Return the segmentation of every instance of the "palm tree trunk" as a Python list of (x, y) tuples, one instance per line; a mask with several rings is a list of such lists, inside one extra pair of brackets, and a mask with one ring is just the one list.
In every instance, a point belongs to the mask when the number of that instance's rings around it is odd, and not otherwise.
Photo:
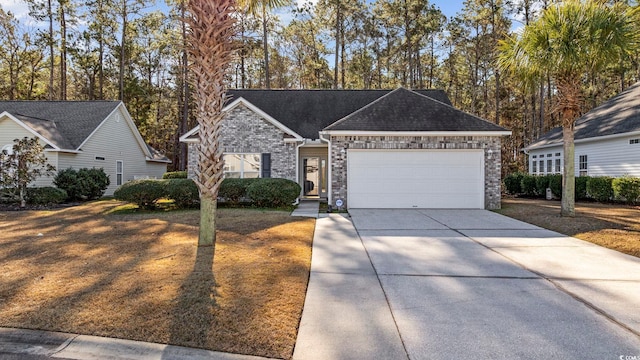
[(562, 216), (571, 217), (575, 217), (575, 159), (574, 136), (574, 127), (572, 122), (569, 126), (563, 126), (563, 141), (564, 163), (564, 168), (562, 182), (562, 188), (561, 213)]

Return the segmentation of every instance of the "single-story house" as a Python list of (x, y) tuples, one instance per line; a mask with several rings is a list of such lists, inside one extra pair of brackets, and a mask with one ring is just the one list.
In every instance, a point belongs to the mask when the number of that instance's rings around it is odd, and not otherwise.
[[(43, 146), (48, 162), (58, 170), (70, 168), (103, 168), (110, 180), (110, 184), (104, 195), (112, 195), (117, 187), (127, 181), (139, 178), (161, 178), (170, 162), (167, 158), (145, 143), (130, 115), (121, 101), (0, 101), (0, 150), (12, 149), (14, 139), (26, 137), (37, 137)], [(41, 177), (35, 181), (35, 186), (52, 186), (53, 177)]]
[[(605, 176), (618, 177), (626, 175), (640, 177), (640, 82), (637, 82), (626, 90), (585, 114), (576, 121), (574, 134), (575, 148), (575, 176)], [(525, 152), (529, 157), (529, 173), (541, 175), (546, 174), (563, 173), (564, 166), (562, 128), (558, 127), (553, 129), (526, 147)]]
[[(510, 134), (505, 128), (454, 108), (442, 90), (411, 90), (400, 88), (392, 90), (230, 90), (228, 103), (223, 110), (226, 114), (222, 124), (222, 143), (224, 151), (225, 177), (281, 177), (298, 182), (302, 188), (301, 198), (326, 198), (330, 204), (351, 208), (499, 208), (501, 185), (501, 137)], [(189, 176), (193, 177), (197, 160), (198, 126), (182, 136), (180, 140), (189, 144)]]

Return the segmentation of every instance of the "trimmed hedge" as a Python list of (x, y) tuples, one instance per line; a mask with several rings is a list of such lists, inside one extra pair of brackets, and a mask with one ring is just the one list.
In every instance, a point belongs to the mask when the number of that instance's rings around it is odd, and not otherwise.
[(609, 201), (613, 199), (613, 191), (612, 184), (613, 178), (609, 177), (591, 177), (587, 182), (586, 186), (586, 190), (589, 197), (599, 202), (605, 202)]
[(627, 176), (623, 176), (625, 177), (615, 178), (612, 182), (612, 186), (614, 197), (617, 200), (633, 204), (637, 203), (640, 196), (640, 178), (636, 178)]
[(199, 191), (194, 181), (190, 179), (175, 178), (173, 179), (166, 179), (161, 181), (164, 181), (166, 197), (173, 200), (176, 207), (181, 208), (193, 208), (199, 206)]
[(115, 199), (134, 203), (144, 209), (154, 209), (158, 200), (166, 197), (166, 189), (164, 180), (156, 180), (144, 179), (130, 181), (120, 186), (114, 193), (114, 197)]
[(562, 196), (562, 177), (564, 177), (560, 174), (549, 174), (551, 175), (547, 175), (549, 182), (548, 186), (551, 190), (553, 194), (554, 197), (561, 198)]
[(243, 179), (231, 178), (225, 178), (222, 183), (219, 192), (219, 198), (234, 205), (237, 205), (244, 199), (250, 200), (247, 192), (249, 186), (257, 181), (261, 181), (261, 178), (247, 178)]
[(67, 200), (71, 201), (80, 200), (92, 200), (102, 197), (110, 182), (109, 178), (102, 168), (97, 169), (95, 168), (90, 169), (84, 168), (77, 170), (69, 167), (68, 169), (60, 170), (54, 178), (53, 183), (59, 188), (63, 190), (67, 193)]
[(505, 176), (504, 180), (505, 189), (507, 193), (513, 195), (517, 195), (522, 193), (522, 187), (521, 185), (523, 177), (528, 175), (520, 172), (516, 172)]
[(278, 207), (291, 205), (298, 197), (300, 195), (301, 189), (300, 185), (293, 181), (285, 179), (273, 178), (261, 178), (260, 180), (252, 183), (247, 187), (247, 195), (257, 207)]
[[(165, 198), (172, 200), (177, 208), (190, 208), (199, 206), (199, 192), (196, 184), (190, 179), (174, 179), (148, 180), (144, 179), (127, 182), (116, 190), (114, 195), (116, 199), (133, 203), (144, 209), (154, 209), (158, 200)], [(273, 178), (259, 178), (255, 179), (224, 179), (221, 185), (219, 193), (219, 199), (230, 202), (237, 205), (243, 199), (248, 200), (250, 204), (260, 207), (279, 207), (291, 205), (300, 194), (301, 189), (298, 184), (290, 180)]]
[(538, 194), (536, 193), (537, 185), (536, 176), (529, 175), (525, 175), (524, 177), (523, 175), (521, 182), (521, 186), (522, 194), (526, 196), (533, 197), (534, 197)]
[(66, 191), (58, 188), (52, 187), (38, 187), (34, 188), (26, 188), (26, 199), (27, 203), (32, 204), (41, 205), (58, 204), (62, 203), (67, 199), (67, 195)]
[(163, 174), (162, 179), (187, 179), (187, 171), (175, 171), (171, 172), (167, 172)]
[(587, 200), (589, 199), (587, 193), (587, 183), (591, 177), (587, 176), (580, 176), (575, 178), (575, 200)]

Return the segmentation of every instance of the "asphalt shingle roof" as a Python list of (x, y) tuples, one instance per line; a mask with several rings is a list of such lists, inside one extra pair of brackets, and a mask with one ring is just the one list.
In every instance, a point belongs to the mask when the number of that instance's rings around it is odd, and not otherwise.
[(400, 88), (391, 92), (324, 129), (329, 130), (372, 131), (423, 131), (427, 132), (438, 131), (507, 131), (506, 129), (480, 118), (457, 109), (448, 104), (436, 100), (432, 98), (404, 88)]
[[(245, 99), (287, 127), (303, 137), (309, 139), (317, 139), (321, 130), (335, 122), (364, 107), (385, 95), (389, 94), (393, 90), (272, 90), (239, 89), (227, 91), (230, 98), (229, 102), (241, 97)], [(415, 90), (414, 93), (418, 93), (436, 100), (444, 104), (451, 104), (445, 92), (441, 90)]]
[[(640, 82), (637, 82), (624, 91), (588, 112), (576, 120), (574, 135), (574, 140), (579, 140), (597, 137), (640, 131)], [(532, 149), (543, 146), (560, 144), (563, 142), (562, 135), (562, 127), (557, 127), (548, 132), (529, 145), (526, 149)]]
[(119, 105), (121, 101), (0, 101), (0, 113), (6, 111), (22, 121), (58, 147), (67, 150), (76, 150), (109, 114)]

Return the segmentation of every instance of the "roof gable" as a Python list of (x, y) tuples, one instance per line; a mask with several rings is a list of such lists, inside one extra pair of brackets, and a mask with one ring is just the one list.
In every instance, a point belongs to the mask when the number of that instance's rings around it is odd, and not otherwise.
[[(574, 140), (583, 140), (606, 136), (611, 136), (635, 132), (640, 132), (640, 82), (637, 82), (627, 89), (588, 112), (576, 120), (574, 135)], [(557, 145), (562, 144), (562, 128), (558, 127), (551, 130), (539, 138), (527, 147), (527, 149)]]
[(378, 99), (353, 113), (326, 127), (325, 130), (332, 131), (375, 131), (398, 132), (445, 132), (454, 131), (485, 132), (503, 132), (507, 130), (497, 125), (457, 109), (445, 103), (436, 100), (432, 98), (404, 88), (399, 88)]
[(122, 102), (118, 101), (0, 101), (0, 112), (7, 112), (24, 123), (50, 142), (57, 148), (68, 150), (77, 150), (80, 146), (115, 109)]

